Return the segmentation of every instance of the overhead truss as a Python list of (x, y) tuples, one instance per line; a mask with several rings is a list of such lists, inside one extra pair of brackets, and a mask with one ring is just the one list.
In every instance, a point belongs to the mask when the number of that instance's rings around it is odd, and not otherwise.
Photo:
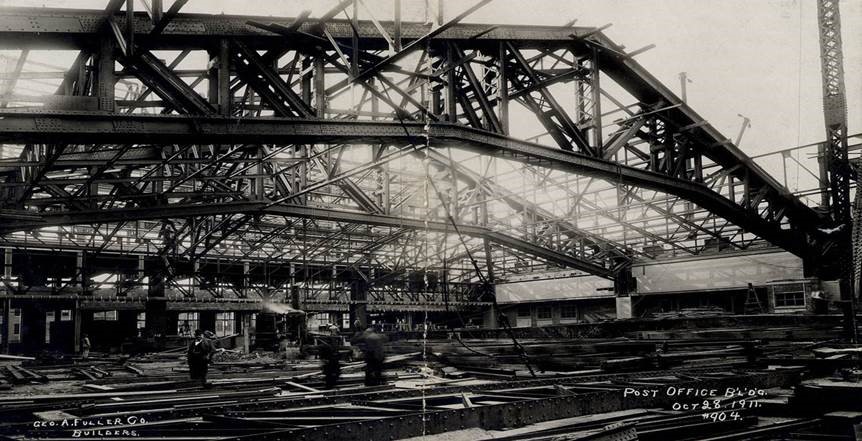
[[(0, 48), (18, 52), (17, 66), (3, 78), (8, 86), (0, 99), (0, 233), (7, 244), (88, 250), (92, 252), (124, 252), (146, 243), (159, 249), (168, 267), (218, 256), (236, 261), (301, 262), (348, 272), (380, 288), (415, 272), (439, 272), (448, 281), (483, 283), (516, 274), (565, 267), (613, 280), (636, 259), (678, 253), (693, 255), (729, 247), (741, 249), (773, 245), (803, 256), (811, 249), (825, 218), (796, 198), (596, 28), (573, 27), (486, 26), (460, 23), (481, 1), (446, 22), (427, 24), (358, 16), (348, 0), (315, 19), (307, 11), (294, 18), (183, 14), (177, 1), (169, 10), (127, 11), (116, 0), (104, 11), (5, 8), (0, 19)], [(28, 63), (28, 56), (49, 49), (75, 51), (70, 68)]]

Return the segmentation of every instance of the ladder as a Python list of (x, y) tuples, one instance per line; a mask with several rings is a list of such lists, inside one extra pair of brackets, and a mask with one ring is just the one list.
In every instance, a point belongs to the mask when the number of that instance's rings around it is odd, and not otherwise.
[(765, 311), (758, 295), (752, 283), (748, 283), (748, 290), (746, 296), (743, 313), (746, 314), (758, 314), (765, 313)]

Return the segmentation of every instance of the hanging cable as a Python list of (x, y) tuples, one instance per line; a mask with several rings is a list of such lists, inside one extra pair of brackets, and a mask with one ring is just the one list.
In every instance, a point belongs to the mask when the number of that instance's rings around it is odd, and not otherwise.
[[(441, 202), (448, 220), (452, 225), (467, 256), (476, 272), (478, 278), (482, 285), (488, 285), (488, 281), (482, 272), (471, 252), (445, 200), (434, 182), (430, 177), (427, 165), (431, 163), (427, 151), (430, 147), (430, 118), (423, 110), (422, 119), (424, 123), (422, 132), (424, 153), (426, 168), (426, 177), (424, 186), (430, 185)], [(499, 319), (505, 331), (512, 341), (520, 357), (532, 376), (537, 377), (535, 372), (523, 346), (517, 340), (506, 315), (501, 315)], [(395, 115), (410, 144), (414, 151), (420, 150), (404, 120), (403, 112), (395, 108)], [(385, 86), (382, 91), (390, 102), (394, 102)], [(427, 322), (423, 334), (423, 359), (424, 357), (424, 346), (427, 334)], [(494, 309), (499, 310), (495, 295), (492, 299)], [(425, 224), (427, 229), (428, 220), (426, 215)], [(422, 87), (423, 99), (426, 90)], [(424, 408), (424, 390), (423, 392), (423, 410)], [(423, 433), (425, 419), (423, 415)], [(426, 78), (426, 85), (430, 80)], [(426, 205), (428, 200), (426, 196)]]

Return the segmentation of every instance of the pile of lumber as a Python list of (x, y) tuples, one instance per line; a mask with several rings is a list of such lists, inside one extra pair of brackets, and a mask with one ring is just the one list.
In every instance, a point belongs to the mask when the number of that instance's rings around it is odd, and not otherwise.
[(720, 315), (732, 315), (732, 313), (727, 311), (720, 307), (716, 306), (709, 306), (707, 307), (701, 307), (683, 308), (677, 311), (661, 312), (655, 312), (651, 313), (646, 317), (659, 319), (672, 318), (683, 318), (706, 317), (710, 317)]
[(46, 383), (49, 381), (47, 376), (33, 372), (34, 371), (19, 366), (11, 365), (7, 365), (3, 367), (3, 373), (7, 384), (17, 384), (40, 383)]

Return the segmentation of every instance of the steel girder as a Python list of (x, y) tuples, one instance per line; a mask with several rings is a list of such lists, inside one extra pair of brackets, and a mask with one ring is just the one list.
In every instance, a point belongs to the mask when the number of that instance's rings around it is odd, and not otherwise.
[[(147, 143), (240, 143), (252, 138), (262, 143), (317, 144), (421, 144), (426, 124), (402, 122), (312, 120), (273, 118), (244, 119), (209, 117), (143, 116), (63, 112), (53, 113), (0, 111), (0, 140), (41, 143), (66, 142), (119, 143), (132, 137)], [(800, 218), (793, 218), (794, 212), (784, 206), (784, 215), (791, 218), (791, 229), (783, 229), (777, 222), (757, 216), (756, 212), (711, 190), (703, 184), (664, 174), (623, 165), (607, 160), (562, 150), (454, 124), (436, 123), (430, 126), (429, 135), (447, 147), (458, 147), (534, 165), (586, 175), (672, 194), (691, 201), (797, 255), (804, 255), (809, 246), (799, 236), (819, 218), (809, 209), (799, 209)]]
[(612, 278), (612, 272), (602, 267), (528, 242), (524, 240), (474, 225), (455, 225), (444, 222), (434, 222), (374, 214), (323, 209), (314, 207), (283, 205), (270, 206), (263, 202), (237, 202), (233, 203), (198, 205), (186, 205), (83, 211), (74, 211), (62, 213), (44, 213), (39, 221), (33, 222), (22, 221), (9, 223), (0, 227), (0, 234), (25, 229), (64, 225), (129, 222), (129, 221), (180, 218), (194, 216), (207, 216), (242, 213), (247, 214), (272, 215), (320, 220), (443, 232), (454, 232), (455, 227), (467, 236), (487, 238), (502, 246), (511, 248), (557, 264), (577, 269), (607, 278)]
[[(629, 189), (641, 187), (683, 197), (776, 244), (803, 255), (808, 239), (798, 241), (794, 234), (812, 232), (822, 219), (789, 194), (609, 40), (590, 28), (453, 25), (427, 39), (428, 58), (448, 51), (460, 55), (434, 65), (452, 73), (459, 85), (418, 66), (414, 72), (384, 61), (379, 52), (388, 43), (378, 32), (379, 23), (326, 20), (326, 39), (306, 19), (175, 14), (168, 25), (157, 26), (142, 13), (131, 18), (133, 31), (128, 38), (148, 50), (163, 49), (208, 50), (217, 69), (184, 74), (140, 51), (130, 51), (125, 76), (137, 77), (148, 86), (162, 98), (162, 102), (131, 100), (130, 113), (143, 104), (194, 114), (212, 115), (216, 108), (235, 118), (193, 117), (116, 118), (115, 113), (35, 115), (30, 123), (11, 113), (3, 122), (16, 143), (39, 131), (43, 141), (102, 143), (138, 134), (141, 142), (219, 143), (266, 142), (282, 145), (286, 143), (373, 143), (422, 144), (421, 123), (391, 123), (308, 119), (335, 113), (340, 118), (393, 117), (377, 110), (363, 111), (361, 107), (374, 99), (394, 106), (396, 115), (406, 116), (401, 107), (412, 106), (440, 121), (441, 98), (432, 92), (430, 105), (417, 96), (422, 77), (447, 90), (446, 106), (453, 97), (466, 110), (478, 102), (480, 113), (449, 119), (506, 133), (508, 98), (540, 111), (539, 120), (562, 148), (576, 153), (559, 157), (559, 151), (454, 125), (432, 124), (430, 135), (444, 147), (457, 146), (542, 167), (576, 173), (624, 184), (620, 200), (642, 198)], [(152, 191), (164, 199), (176, 195), (192, 203), (190, 188), (203, 181), (204, 197), (216, 202), (262, 197), (257, 189), (265, 174), (277, 176), (271, 193), (262, 196), (276, 200), (336, 185), (368, 213), (388, 212), (389, 207), (378, 205), (362, 188), (350, 180), (355, 170), (338, 175), (341, 150), (333, 148), (298, 166), (253, 165), (254, 159), (269, 156), (258, 146), (238, 146), (216, 160), (204, 159), (205, 167), (168, 161), (167, 167), (192, 172), (171, 177), (170, 191), (156, 190), (156, 176), (152, 176)], [(11, 8), (0, 20), (0, 47), (83, 48), (92, 52), (103, 35), (104, 12)], [(640, 102), (641, 111), (620, 124), (620, 130), (602, 142), (598, 74), (609, 76)], [(325, 105), (343, 91), (350, 78), (324, 89), (323, 73), (372, 72), (407, 75), (411, 82), (406, 86), (383, 75), (366, 75), (378, 85), (362, 82), (363, 96), (354, 110), (338, 111)], [(534, 219), (560, 230), (574, 232), (583, 244), (602, 243), (517, 194), (497, 190), (513, 209), (523, 208)], [(551, 93), (551, 87), (572, 81), (590, 89), (590, 97), (579, 92), (579, 100), (592, 102), (592, 108), (579, 107), (577, 118), (570, 118)], [(102, 163), (126, 166), (128, 170), (97, 182), (121, 184), (124, 200), (149, 197), (133, 187), (141, 180), (127, 175), (139, 165), (121, 151)], [(488, 88), (465, 60), (474, 59), (478, 65), (496, 66), (497, 86)], [(78, 185), (71, 178), (55, 183), (46, 178), (44, 188), (55, 201), (70, 201), (62, 185)], [(416, 23), (402, 26), (401, 38), (416, 41), (430, 33), (430, 26)], [(191, 89), (208, 75), (211, 83), (208, 102)], [(303, 119), (291, 123), (259, 116), (262, 110)], [(279, 56), (296, 48), (296, 57), (285, 67), (272, 66)], [(113, 92), (102, 87), (89, 92), (101, 101), (113, 100)], [(119, 198), (94, 192), (87, 195), (110, 206)], [(703, 175), (704, 161), (720, 169), (715, 180)], [(452, 175), (476, 188), (477, 180), (453, 168)], [(606, 249), (619, 260), (626, 261), (625, 245)], [(316, 165), (320, 183), (300, 183)], [(180, 75), (198, 75), (189, 87), (179, 80)], [(27, 205), (49, 207), (49, 202), (30, 198)], [(588, 255), (578, 255), (592, 264), (609, 267)], [(61, 150), (54, 163), (70, 165)], [(240, 101), (230, 97), (248, 84)], [(638, 142), (649, 144), (649, 153), (633, 146)], [(731, 182), (729, 194), (720, 187), (726, 178)], [(743, 195), (733, 195), (734, 187), (744, 185)], [(649, 230), (628, 226), (649, 238)], [(390, 92), (401, 97), (401, 106), (391, 99)], [(665, 211), (667, 218), (679, 218), (672, 209)], [(550, 68), (540, 64), (544, 57), (554, 63)], [(539, 56), (526, 55), (525, 50), (539, 50)], [(337, 200), (343, 196), (331, 192), (326, 197)], [(97, 186), (91, 177), (80, 182)], [(40, 167), (52, 164), (38, 158)], [(285, 29), (299, 34), (280, 35)], [(381, 24), (391, 32), (394, 24)]]
[[(595, 40), (575, 38), (576, 50), (592, 51), (601, 71), (618, 83), (642, 103), (655, 103), (661, 106), (660, 110), (651, 111), (650, 114), (660, 114), (669, 138), (678, 145), (673, 146), (676, 151), (669, 151), (673, 164), (664, 168), (654, 167), (656, 171), (673, 176), (686, 177), (695, 181), (703, 182), (703, 176), (698, 176), (697, 168), (702, 167), (706, 159), (715, 163), (728, 173), (745, 181), (748, 193), (745, 197), (748, 208), (754, 208), (751, 194), (759, 194), (759, 200), (769, 205), (775, 221), (786, 215), (796, 227), (813, 233), (816, 226), (822, 225), (824, 216), (807, 207), (765, 171), (741, 151), (659, 81), (630, 57), (626, 56), (620, 47), (600, 33)], [(689, 166), (679, 167), (687, 160), (694, 161), (694, 176), (685, 173)]]
[[(132, 22), (136, 44), (153, 49), (176, 49), (196, 47), (221, 38), (241, 38), (255, 49), (280, 48), (284, 46), (283, 38), (249, 23), (271, 23), (288, 30), (297, 18), (198, 14), (179, 13), (160, 33), (152, 34), (155, 26), (145, 13), (136, 13)], [(42, 8), (8, 7), (0, 18), (0, 48), (17, 48), (23, 46), (53, 49), (78, 47), (97, 41), (102, 34), (105, 12), (101, 10), (77, 10)], [(476, 40), (490, 40), (503, 39), (521, 41), (537, 44), (549, 41), (568, 42), (573, 32), (584, 33), (592, 28), (548, 26), (495, 26), (491, 31), (487, 25), (458, 23), (448, 28), (434, 39), (468, 40), (480, 34)], [(363, 47), (386, 48), (388, 44), (372, 21), (362, 20), (355, 25)], [(349, 46), (354, 33), (349, 20), (331, 18), (325, 21), (327, 30), (333, 38)], [(402, 40), (412, 40), (427, 35), (433, 28), (432, 24), (403, 22), (400, 27)], [(307, 20), (295, 29), (301, 32), (314, 32), (318, 20)], [(382, 27), (392, 36), (395, 27), (393, 22), (381, 22)]]

